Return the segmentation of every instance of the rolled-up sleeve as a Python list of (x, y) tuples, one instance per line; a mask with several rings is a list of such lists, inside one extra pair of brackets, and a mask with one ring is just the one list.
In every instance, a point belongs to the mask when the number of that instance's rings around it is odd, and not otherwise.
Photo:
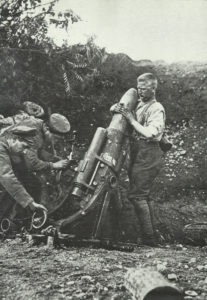
[(33, 198), (28, 194), (26, 190), (16, 177), (13, 171), (10, 159), (6, 147), (0, 145), (0, 183), (5, 190), (9, 193), (12, 198), (24, 208), (28, 206), (32, 201), (33, 203)]
[(151, 111), (148, 117), (145, 125), (147, 130), (151, 133), (153, 137), (155, 137), (163, 133), (165, 126), (165, 113), (163, 109), (159, 108), (156, 109)]

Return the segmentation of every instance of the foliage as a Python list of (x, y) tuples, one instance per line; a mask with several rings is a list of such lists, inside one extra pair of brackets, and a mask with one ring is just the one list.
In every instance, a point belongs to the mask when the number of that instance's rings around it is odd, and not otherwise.
[[(92, 81), (93, 77), (97, 77), (99, 67), (105, 52), (104, 50), (97, 47), (94, 42), (93, 37), (89, 39), (86, 45), (80, 45), (70, 46), (66, 44), (59, 48), (48, 36), (48, 29), (51, 24), (68, 31), (70, 25), (81, 20), (72, 10), (56, 13), (54, 7), (57, 0), (51, 1), (47, 3), (43, 3), (39, 0), (20, 0), (18, 1), (5, 1), (1, 4), (0, 17), (1, 26), (0, 31), (2, 39), (0, 41), (0, 61), (1, 65), (0, 84), (1, 95), (0, 96), (0, 108), (2, 113), (6, 115), (14, 113), (15, 109), (22, 101), (29, 100), (38, 102), (45, 107), (65, 112), (65, 114), (70, 118), (70, 111), (64, 111), (69, 102), (77, 101), (77, 92), (81, 85), (85, 86), (87, 81)], [(79, 102), (83, 101), (80, 97)]]
[(51, 43), (51, 40), (47, 37), (48, 29), (48, 24), (54, 24), (62, 28), (68, 29), (69, 24), (80, 21), (80, 16), (75, 15), (73, 11), (67, 11), (63, 13), (55, 13), (54, 9), (55, 3), (59, 0), (53, 0), (47, 3), (42, 4), (41, 0), (16, 0), (18, 1), (8, 0), (10, 1), (4, 0), (1, 6), (0, 22), (1, 24), (1, 36), (5, 37), (1, 41), (1, 45), (4, 45), (12, 47), (20, 47), (37, 48), (38, 46), (45, 49), (46, 45), (50, 47), (55, 45)]

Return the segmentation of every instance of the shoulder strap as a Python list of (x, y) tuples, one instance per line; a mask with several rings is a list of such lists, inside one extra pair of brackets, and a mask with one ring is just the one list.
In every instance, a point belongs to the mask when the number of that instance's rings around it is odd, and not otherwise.
[(144, 124), (145, 120), (146, 113), (152, 104), (156, 102), (155, 100), (151, 102), (145, 106), (145, 107), (139, 116), (139, 122), (142, 126)]

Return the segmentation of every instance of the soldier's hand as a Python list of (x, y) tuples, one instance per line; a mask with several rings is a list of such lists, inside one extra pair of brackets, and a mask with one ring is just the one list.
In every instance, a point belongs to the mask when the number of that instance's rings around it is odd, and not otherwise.
[(47, 211), (47, 208), (41, 204), (37, 203), (34, 201), (30, 203), (29, 206), (32, 211), (35, 211), (39, 209)]
[(135, 120), (135, 118), (132, 112), (127, 109), (127, 108), (122, 107), (119, 109), (119, 113), (120, 113), (127, 119), (130, 124)]
[(53, 169), (58, 170), (66, 168), (69, 164), (69, 160), (65, 159), (63, 160), (61, 160), (57, 162), (53, 163)]
[(115, 113), (120, 113), (120, 109), (124, 106), (121, 105), (123, 104), (118, 103), (114, 104), (112, 107), (111, 105), (110, 112)]

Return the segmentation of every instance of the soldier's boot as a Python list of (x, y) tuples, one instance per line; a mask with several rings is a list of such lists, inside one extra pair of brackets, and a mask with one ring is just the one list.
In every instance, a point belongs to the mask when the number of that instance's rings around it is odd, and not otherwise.
[(164, 238), (160, 232), (159, 231), (157, 227), (157, 224), (155, 216), (154, 204), (154, 200), (151, 198), (148, 199), (148, 204), (150, 212), (152, 224), (154, 232), (154, 235), (156, 243), (162, 244), (164, 240)]
[(151, 218), (151, 221), (154, 232), (156, 231), (156, 222), (154, 210), (154, 200), (151, 198), (149, 198), (147, 202), (148, 204), (149, 209)]
[(155, 238), (154, 235), (154, 231), (151, 216), (149, 206), (147, 200), (143, 199), (144, 200), (134, 200), (133, 202), (135, 209), (135, 211), (139, 220), (141, 226), (142, 234), (142, 241), (144, 245), (155, 246), (156, 246)]
[(1, 221), (1, 229), (5, 234), (7, 238), (15, 238), (16, 234), (20, 232), (20, 225), (16, 219), (20, 218), (18, 214), (20, 205), (16, 203), (14, 203), (9, 212), (7, 214)]

